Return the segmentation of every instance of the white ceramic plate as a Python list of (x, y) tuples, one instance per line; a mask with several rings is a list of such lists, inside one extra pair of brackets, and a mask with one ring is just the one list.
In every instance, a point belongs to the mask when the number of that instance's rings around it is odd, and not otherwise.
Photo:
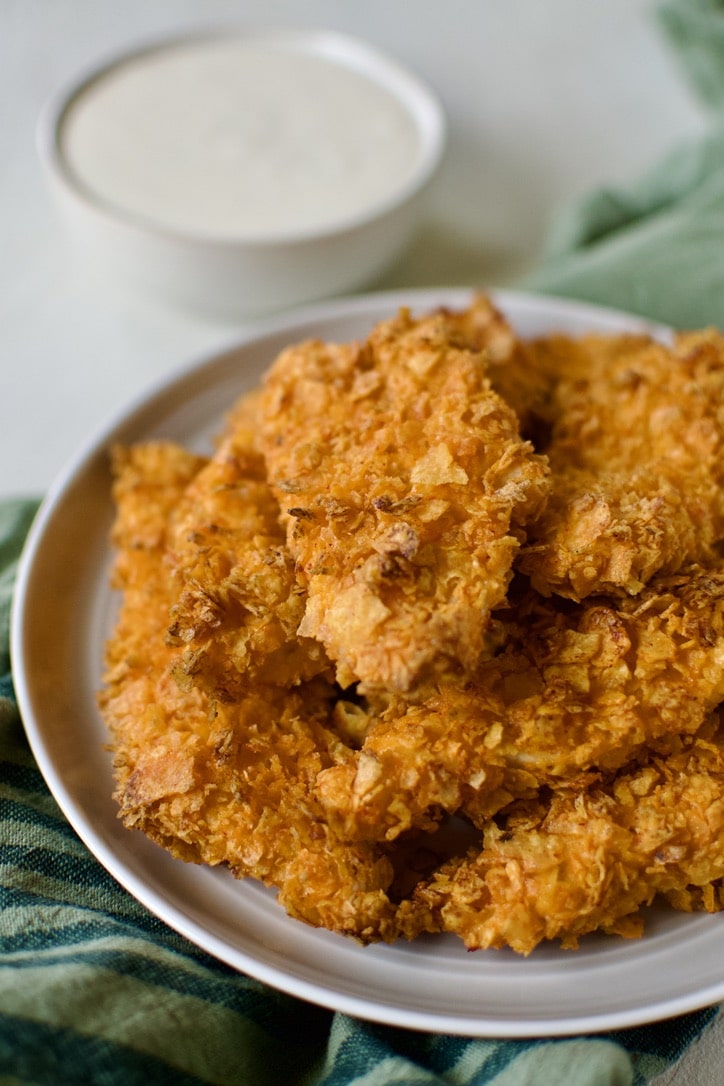
[[(15, 683), (28, 737), (44, 777), (72, 826), (107, 870), (152, 912), (199, 946), (235, 968), (298, 997), (363, 1018), (403, 1027), (467, 1035), (509, 1037), (570, 1034), (629, 1026), (701, 1008), (724, 998), (724, 918), (651, 910), (645, 937), (637, 941), (592, 936), (574, 953), (543, 946), (524, 959), (504, 950), (468, 954), (455, 937), (428, 937), (411, 944), (365, 947), (289, 919), (269, 891), (252, 881), (238, 882), (224, 872), (177, 862), (139, 834), (126, 831), (116, 818), (109, 758), (93, 694), (100, 685), (102, 647), (116, 606), (107, 581), (110, 559), (108, 533), (112, 518), (107, 451), (110, 442), (170, 438), (203, 450), (235, 396), (253, 384), (278, 351), (290, 342), (315, 335), (334, 340), (354, 338), (405, 303), (418, 312), (438, 304), (461, 305), (470, 300), (468, 291), (444, 290), (368, 296), (335, 302), (266, 325), (254, 339), (182, 372), (125, 411), (83, 449), (52, 489), (31, 532), (20, 568), (12, 632)], [(641, 328), (642, 321), (609, 311), (538, 297), (499, 293), (495, 298), (523, 336), (558, 329), (578, 333), (588, 330), (616, 331)]]

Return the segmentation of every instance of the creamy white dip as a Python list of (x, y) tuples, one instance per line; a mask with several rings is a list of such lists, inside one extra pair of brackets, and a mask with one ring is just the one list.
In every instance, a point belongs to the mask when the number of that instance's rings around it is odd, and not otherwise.
[(158, 227), (211, 237), (249, 238), (300, 234), (332, 227), (363, 216), (403, 191), (419, 164), (422, 145), (414, 118), (392, 92), (354, 68), (310, 50), (303, 50), (260, 38), (233, 37), (226, 40), (202, 38), (143, 52), (105, 70), (71, 101), (60, 129), (60, 150), (67, 167), (85, 189), (99, 201)]

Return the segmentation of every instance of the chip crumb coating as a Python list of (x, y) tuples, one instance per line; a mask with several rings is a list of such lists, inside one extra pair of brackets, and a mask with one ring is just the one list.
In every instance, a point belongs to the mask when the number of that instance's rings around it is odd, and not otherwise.
[(682, 749), (615, 777), (611, 783), (579, 791), (554, 793), (548, 803), (534, 802), (511, 811), (504, 822), (488, 824), (481, 843), (464, 856), (445, 862), (430, 879), (419, 883), (411, 899), (400, 906), (400, 924), (409, 939), (425, 932), (455, 932), (469, 950), (508, 947), (526, 956), (543, 940), (558, 940), (565, 949), (576, 949), (580, 937), (595, 930), (636, 938), (644, 925), (639, 910), (661, 893), (675, 903), (679, 894), (696, 895), (697, 887), (713, 901), (706, 888), (724, 876), (724, 737), (718, 716), (704, 724), (701, 735), (682, 741)]
[(529, 533), (530, 539), (517, 564), (542, 594), (556, 593), (578, 600), (600, 593), (636, 594), (655, 574), (673, 572), (690, 562), (711, 562), (724, 531), (724, 336), (712, 330), (679, 334), (670, 346), (642, 336), (549, 336), (526, 345), (527, 364), (549, 388), (545, 397), (538, 392), (530, 411), (537, 416), (537, 430), (549, 434), (541, 445), (551, 462), (552, 488), (548, 503)]
[[(377, 325), (363, 343), (330, 345), (314, 340), (288, 348), (275, 362), (265, 381), (261, 441), (271, 481), (282, 509), (288, 545), (307, 590), (307, 605), (299, 632), (322, 641), (344, 687), (357, 680), (404, 692), (428, 676), (474, 667), (486, 651), (490, 614), (503, 603), (527, 520), (540, 511), (548, 491), (548, 467), (519, 436), (516, 413), (491, 389), (483, 334), (479, 349), (471, 349), (443, 312), (416, 319), (404, 309), (395, 318)], [(499, 315), (491, 310), (491, 341), (499, 348)]]
[(376, 326), (362, 343), (299, 343), (280, 354), (265, 382), (232, 405), (210, 455), (199, 455), (166, 440), (112, 450), (115, 560), (111, 577), (121, 605), (106, 651), (99, 706), (111, 739), (119, 817), (181, 860), (224, 867), (265, 884), (291, 917), (365, 943), (454, 932), (470, 950), (506, 946), (527, 955), (546, 939), (572, 949), (590, 932), (640, 936), (652, 900), (686, 912), (724, 909), (724, 449), (724, 339), (714, 330), (679, 334), (666, 346), (643, 334), (522, 339), (482, 294), (461, 310), (441, 309), (416, 318), (407, 309)]
[(620, 768), (654, 747), (662, 751), (684, 734), (693, 734), (724, 697), (724, 572), (694, 568), (652, 583), (637, 599), (593, 600), (577, 606), (529, 593), (512, 608), (504, 648), (465, 682), (441, 684), (415, 704), (398, 697), (369, 728), (359, 753), (320, 774), (317, 787), (328, 818), (342, 838), (390, 841), (413, 827), (432, 829), (443, 815), (461, 811), (479, 826), (516, 798), (536, 796), (541, 787), (583, 781)]
[(254, 442), (258, 394), (243, 396), (237, 405), (212, 457), (185, 490), (171, 518), (166, 560), (175, 582), (177, 597), (172, 605), (168, 635), (171, 643), (184, 649), (175, 671), (180, 682), (199, 684), (211, 695), (220, 700), (235, 700), (258, 681), (288, 687), (330, 670), (322, 645), (296, 634), (304, 613), (305, 600), (279, 522), (279, 506), (267, 482), (264, 461)]
[(120, 818), (127, 827), (140, 830), (176, 857), (189, 862), (228, 866), (237, 877), (252, 876), (279, 890), (279, 900), (292, 917), (351, 936), (363, 942), (395, 937), (395, 907), (386, 894), (395, 872), (388, 858), (375, 846), (346, 845), (330, 835), (311, 786), (319, 771), (350, 752), (328, 724), (334, 689), (321, 677), (291, 689), (258, 683), (241, 701), (214, 704), (198, 686), (180, 685), (174, 677), (180, 651), (167, 643), (168, 612), (174, 598), (173, 583), (165, 558), (169, 520), (186, 489), (206, 463), (170, 443), (154, 443), (116, 451), (114, 492), (119, 506), (113, 533), (118, 551), (114, 582), (124, 592), (116, 627), (107, 647), (105, 685), (98, 702), (111, 735)]

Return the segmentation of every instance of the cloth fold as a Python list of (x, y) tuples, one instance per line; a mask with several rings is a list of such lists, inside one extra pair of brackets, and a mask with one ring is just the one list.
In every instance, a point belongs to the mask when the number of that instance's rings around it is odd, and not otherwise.
[[(29, 752), (13, 695), (8, 646), (9, 609), (18, 556), (38, 503), (15, 501), (0, 504), (0, 1081), (16, 1084), (74, 1084), (83, 1079), (105, 1086), (227, 1084), (334, 1086), (405, 1084), (420, 1086), (549, 1086), (663, 1086), (693, 1079), (678, 1077), (679, 1060), (694, 1053), (700, 1086), (713, 1086), (721, 1066), (711, 1055), (723, 1034), (721, 1010), (715, 1007), (645, 1027), (594, 1036), (558, 1039), (486, 1040), (423, 1034), (367, 1023), (295, 1000), (231, 969), (202, 952), (159, 922), (112, 880), (72, 831), (54, 802)], [(671, 0), (658, 10), (660, 21), (692, 83), (713, 116), (709, 133), (699, 143), (679, 148), (627, 190), (601, 189), (562, 213), (553, 226), (545, 262), (523, 287), (624, 308), (678, 327), (724, 325), (724, 3), (711, 0)]]
[(680, 329), (724, 326), (724, 123), (715, 125), (703, 141), (678, 148), (637, 183), (626, 190), (602, 188), (560, 214), (551, 231), (544, 264), (521, 284), (529, 289), (620, 308)]
[(688, 81), (706, 106), (720, 112), (724, 106), (724, 22), (721, 17), (723, 8), (722, 0), (666, 0), (657, 10), (661, 26), (666, 31)]
[(660, 23), (710, 118), (705, 136), (677, 147), (636, 182), (624, 189), (604, 187), (562, 210), (552, 224), (542, 264), (521, 284), (529, 289), (617, 307), (681, 329), (724, 325), (724, 4), (719, 0), (670, 0), (657, 11)]

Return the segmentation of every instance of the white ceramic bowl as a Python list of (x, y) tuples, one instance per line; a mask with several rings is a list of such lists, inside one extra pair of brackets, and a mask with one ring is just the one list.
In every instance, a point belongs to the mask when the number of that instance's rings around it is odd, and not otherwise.
[[(419, 219), (420, 197), (439, 164), (445, 141), (445, 116), (436, 96), (411, 73), (363, 42), (332, 32), (267, 32), (251, 34), (228, 30), (223, 36), (196, 35), (147, 46), (114, 59), (83, 75), (50, 100), (38, 121), (38, 149), (47, 177), (74, 234), (96, 266), (106, 268), (134, 287), (187, 308), (222, 317), (243, 318), (354, 290), (371, 282), (396, 259), (410, 239)], [(339, 66), (374, 83), (401, 106), (416, 132), (415, 155), (403, 180), (369, 202), (313, 228), (288, 223), (284, 230), (264, 233), (234, 229), (227, 234), (168, 225), (130, 210), (88, 186), (72, 167), (64, 150), (63, 127), (82, 95), (120, 65), (178, 45), (242, 39)]]

